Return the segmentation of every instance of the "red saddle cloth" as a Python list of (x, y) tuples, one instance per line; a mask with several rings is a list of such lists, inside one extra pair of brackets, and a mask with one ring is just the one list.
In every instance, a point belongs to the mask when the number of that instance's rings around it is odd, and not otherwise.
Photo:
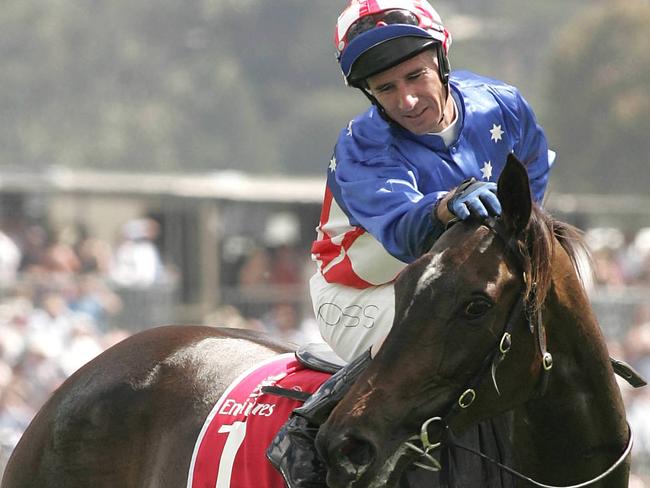
[(331, 375), (306, 368), (291, 353), (277, 356), (247, 371), (233, 382), (214, 407), (206, 420), (195, 445), (189, 472), (187, 488), (285, 488), (283, 477), (271, 466), (265, 456), (266, 449), (293, 409), (301, 405), (300, 401), (263, 393), (261, 387), (270, 385), (312, 393)]

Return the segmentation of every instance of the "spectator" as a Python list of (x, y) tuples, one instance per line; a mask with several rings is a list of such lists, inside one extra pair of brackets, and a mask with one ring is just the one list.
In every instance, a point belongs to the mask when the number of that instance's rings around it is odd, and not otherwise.
[(203, 322), (204, 324), (209, 326), (226, 327), (263, 331), (265, 330), (264, 325), (260, 320), (254, 319), (246, 319), (241, 314), (234, 306), (229, 305), (225, 305), (219, 307), (204, 317)]
[(91, 321), (79, 321), (74, 324), (66, 345), (66, 352), (61, 357), (59, 361), (64, 377), (68, 377), (85, 364), (101, 353), (103, 349), (100, 338), (95, 329)]
[(70, 309), (76, 312), (85, 313), (97, 326), (101, 331), (106, 332), (108, 329), (108, 317), (117, 313), (122, 309), (122, 302), (120, 297), (111, 290), (98, 275), (86, 273), (79, 276), (77, 282), (77, 289), (75, 294), (70, 301)]
[(261, 317), (268, 308), (268, 295), (270, 291), (271, 273), (271, 261), (269, 253), (265, 247), (256, 247), (250, 253), (242, 265), (238, 273), (238, 287), (239, 301), (238, 306), (246, 319), (251, 319), (255, 317)]
[(25, 224), (20, 226), (20, 230), (17, 236), (18, 242), (22, 252), (21, 271), (25, 271), (30, 272), (35, 268), (39, 269), (42, 265), (43, 256), (47, 247), (48, 241), (48, 235), (43, 226), (35, 224)]
[(77, 251), (81, 264), (81, 272), (86, 273), (96, 273), (102, 276), (107, 276), (110, 272), (112, 260), (112, 249), (109, 243), (96, 237), (86, 237), (77, 244)]
[(301, 329), (297, 311), (294, 305), (287, 303), (278, 303), (272, 307), (270, 311), (263, 317), (263, 321), (268, 331), (280, 339), (299, 345), (303, 345), (310, 342), (310, 337)]
[(129, 220), (122, 226), (122, 241), (118, 246), (115, 253), (115, 259), (110, 274), (112, 279), (117, 285), (125, 287), (146, 288), (165, 280), (165, 273), (159, 251), (154, 242), (159, 232), (159, 226), (157, 222), (148, 218)]
[(22, 257), (22, 253), (17, 244), (7, 234), (0, 230), (0, 288), (4, 289), (12, 287), (15, 283), (18, 269), (19, 269)]

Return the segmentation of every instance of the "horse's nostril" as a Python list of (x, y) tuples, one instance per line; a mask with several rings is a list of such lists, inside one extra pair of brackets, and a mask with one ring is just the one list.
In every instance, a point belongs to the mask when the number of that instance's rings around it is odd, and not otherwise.
[(360, 466), (366, 466), (372, 463), (375, 457), (375, 449), (369, 441), (353, 436), (346, 436), (339, 445), (339, 451), (342, 457), (347, 458), (353, 465)]

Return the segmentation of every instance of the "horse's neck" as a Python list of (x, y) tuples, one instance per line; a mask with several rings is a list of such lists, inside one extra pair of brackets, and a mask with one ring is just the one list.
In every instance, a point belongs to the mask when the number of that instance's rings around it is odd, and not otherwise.
[[(544, 322), (546, 326), (549, 352), (554, 356), (554, 364), (549, 377), (548, 389), (543, 397), (529, 402), (520, 412), (516, 428), (527, 431), (523, 437), (528, 439), (528, 445), (522, 447), (533, 461), (529, 467), (540, 475), (548, 474), (548, 469), (552, 467), (558, 479), (589, 479), (608, 468), (624, 450), (628, 436), (625, 420), (624, 405), (610, 366), (608, 353), (597, 323), (584, 292), (576, 277), (565, 273), (556, 273), (564, 278), (554, 281), (544, 311)], [(612, 476), (603, 486), (624, 486)], [(624, 478), (624, 469), (617, 472)], [(562, 470), (569, 478), (563, 477)]]

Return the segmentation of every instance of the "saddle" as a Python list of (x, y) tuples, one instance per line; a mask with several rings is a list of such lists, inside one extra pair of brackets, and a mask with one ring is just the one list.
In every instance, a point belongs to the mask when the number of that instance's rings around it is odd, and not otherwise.
[(325, 343), (310, 343), (299, 348), (295, 353), (296, 359), (306, 367), (318, 371), (333, 374), (346, 365), (346, 361), (341, 358)]
[[(265, 451), (280, 428), (292, 412), (330, 377), (329, 373), (308, 368), (298, 361), (292, 352), (275, 356), (255, 365), (235, 379), (218, 400), (207, 417), (195, 443), (188, 475), (188, 488), (221, 487), (245, 487), (284, 488), (285, 484), (281, 474), (266, 462)], [(333, 368), (333, 364), (326, 360), (324, 367)], [(276, 390), (286, 394), (276, 394)]]
[[(346, 362), (341, 358), (325, 343), (310, 343), (300, 347), (294, 354), (295, 358), (300, 365), (308, 370), (329, 374), (334, 374), (345, 366)], [(312, 393), (303, 392), (285, 388), (274, 385), (264, 385), (261, 390), (264, 393), (279, 396), (298, 401), (304, 402), (310, 397)]]

